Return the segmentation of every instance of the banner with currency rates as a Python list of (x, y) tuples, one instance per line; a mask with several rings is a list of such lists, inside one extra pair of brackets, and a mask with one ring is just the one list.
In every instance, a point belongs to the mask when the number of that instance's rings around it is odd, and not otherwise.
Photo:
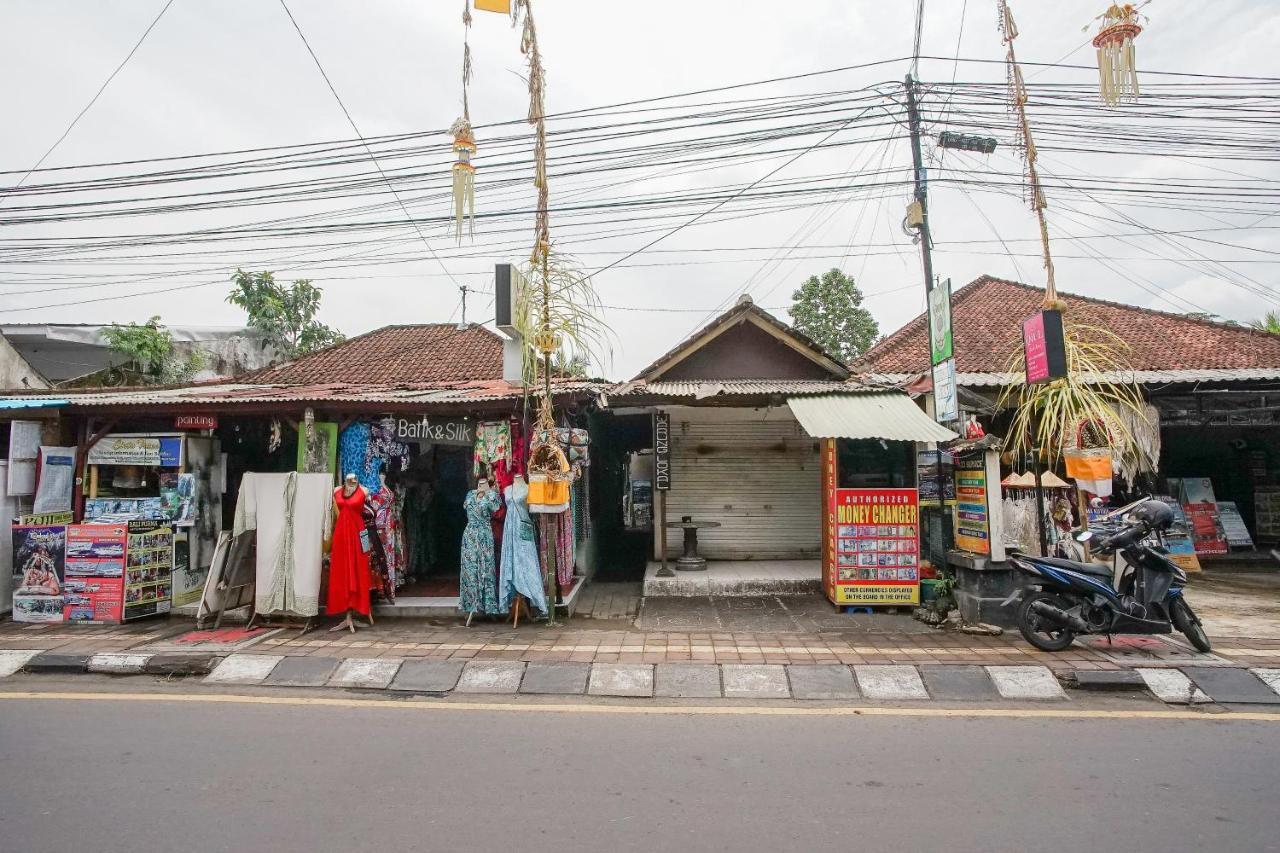
[(835, 604), (880, 605), (906, 605), (919, 603), (919, 498), (917, 489), (887, 488), (883, 489), (830, 489), (828, 496), (833, 508), (834, 524), (828, 525), (831, 539), (826, 550), (833, 564), (828, 567), (833, 582), (827, 585)]

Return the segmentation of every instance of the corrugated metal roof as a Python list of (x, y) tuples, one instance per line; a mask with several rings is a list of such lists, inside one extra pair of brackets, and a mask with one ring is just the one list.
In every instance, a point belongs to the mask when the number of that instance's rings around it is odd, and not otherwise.
[(956, 438), (956, 434), (935, 422), (901, 392), (827, 395), (812, 397), (791, 398), (788, 403), (793, 413), (808, 434), (815, 438), (876, 438), (890, 440), (929, 442), (949, 441)]
[[(439, 383), (430, 387), (407, 387), (341, 384), (287, 385), (224, 383), (157, 389), (134, 389), (66, 394), (56, 397), (49, 395), (13, 395), (5, 399), (27, 401), (45, 401), (46, 406), (97, 407), (190, 405), (220, 405), (280, 403), (425, 404), (459, 404), (520, 398), (524, 393), (524, 387), (502, 380), (451, 383)], [(606, 383), (556, 381), (552, 387), (555, 394), (589, 393), (607, 390), (610, 386)]]
[(638, 381), (619, 384), (610, 392), (611, 396), (641, 396), (681, 397), (704, 399), (721, 396), (756, 396), (770, 394), (779, 394), (795, 396), (840, 392), (876, 390), (870, 386), (833, 380), (790, 380), (760, 379), (756, 380), (704, 380)]
[[(1145, 384), (1167, 384), (1171, 383), (1256, 381), (1280, 379), (1280, 368), (1225, 368), (1221, 369), (1145, 370), (1098, 373), (1098, 381)], [(962, 372), (957, 374), (957, 385), (965, 387), (996, 387), (1022, 381), (1021, 374), (1000, 372), (996, 373)], [(897, 386), (914, 378), (915, 374), (888, 373), (872, 374), (872, 380)]]

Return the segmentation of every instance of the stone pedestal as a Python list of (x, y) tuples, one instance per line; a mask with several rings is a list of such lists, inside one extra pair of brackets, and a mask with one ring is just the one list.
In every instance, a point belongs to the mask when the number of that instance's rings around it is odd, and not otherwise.
[(956, 573), (956, 585), (953, 593), (962, 617), (966, 622), (991, 624), (1007, 628), (1016, 628), (1016, 602), (1004, 605), (1014, 591), (1025, 585), (1025, 575), (1006, 562), (994, 562), (989, 557), (951, 549), (947, 554), (948, 564)]

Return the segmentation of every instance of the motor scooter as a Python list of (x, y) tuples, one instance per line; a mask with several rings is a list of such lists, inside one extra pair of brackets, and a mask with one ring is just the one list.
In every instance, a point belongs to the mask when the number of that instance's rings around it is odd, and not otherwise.
[(1017, 620), (1021, 633), (1033, 646), (1046, 651), (1059, 651), (1069, 647), (1077, 635), (1166, 634), (1176, 628), (1202, 653), (1212, 648), (1200, 622), (1184, 595), (1187, 576), (1160, 547), (1143, 542), (1151, 534), (1166, 531), (1173, 522), (1173, 511), (1161, 501), (1145, 500), (1125, 516), (1120, 530), (1097, 538), (1085, 531), (1077, 539), (1092, 542), (1095, 552), (1114, 555), (1117, 567), (1054, 557), (1041, 557), (1014, 551), (1009, 556), (1010, 563), (1033, 578), (1028, 589), (1022, 591)]

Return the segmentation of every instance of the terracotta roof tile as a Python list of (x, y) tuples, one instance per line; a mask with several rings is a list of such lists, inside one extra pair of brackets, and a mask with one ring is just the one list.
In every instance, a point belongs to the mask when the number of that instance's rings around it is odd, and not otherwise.
[[(1133, 370), (1174, 370), (1268, 368), (1280, 367), (1280, 336), (1241, 327), (1059, 292), (1075, 322), (1107, 328), (1125, 340), (1132, 349), (1125, 357)], [(985, 275), (953, 293), (952, 322), (958, 373), (993, 373), (1005, 371), (1009, 356), (1021, 346), (1021, 321), (1037, 311), (1045, 294), (1042, 289)], [(926, 317), (920, 315), (867, 351), (855, 364), (855, 370), (889, 374), (924, 372), (929, 362)]]
[(502, 338), (482, 326), (472, 325), (460, 330), (454, 323), (386, 326), (288, 362), (237, 377), (236, 383), (254, 384), (308, 385), (322, 383), (374, 386), (423, 387), (445, 382), (462, 382), (472, 380), (500, 380), (502, 376)]

